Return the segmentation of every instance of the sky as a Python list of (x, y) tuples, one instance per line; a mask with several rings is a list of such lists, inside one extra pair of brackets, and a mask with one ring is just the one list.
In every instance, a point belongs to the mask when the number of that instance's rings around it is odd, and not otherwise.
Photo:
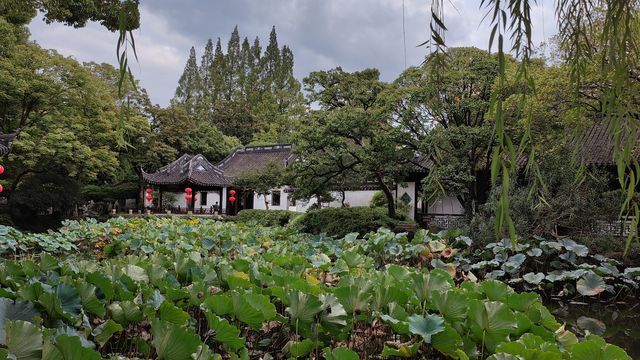
[[(405, 68), (404, 39), (406, 43), (406, 66), (419, 65), (430, 49), (416, 46), (429, 38), (430, 0), (404, 0), (404, 38), (403, 33), (403, 0), (140, 0), (141, 28), (134, 32), (139, 62), (130, 64), (134, 75), (147, 90), (153, 102), (165, 106), (173, 96), (179, 78), (183, 71), (191, 47), (195, 45), (198, 62), (207, 39), (221, 38), (224, 49), (234, 26), (238, 26), (241, 37), (247, 36), (251, 40), (259, 35), (264, 50), (272, 26), (276, 27), (280, 46), (287, 44), (292, 50), (295, 58), (294, 73), (300, 81), (312, 71), (332, 69), (340, 65), (346, 72), (378, 67), (383, 81), (393, 81)], [(45, 24), (41, 17), (36, 17), (29, 26), (33, 39), (44, 48), (50, 48), (83, 62), (90, 61), (110, 63), (117, 67), (116, 47), (117, 35), (92, 22), (80, 30), (58, 24)], [(481, 22), (486, 10), (479, 8), (480, 0), (446, 0), (445, 5), (446, 41), (448, 46), (474, 46), (487, 50), (489, 34), (488, 24)], [(556, 33), (553, 0), (539, 0), (532, 10), (534, 44), (538, 45)]]

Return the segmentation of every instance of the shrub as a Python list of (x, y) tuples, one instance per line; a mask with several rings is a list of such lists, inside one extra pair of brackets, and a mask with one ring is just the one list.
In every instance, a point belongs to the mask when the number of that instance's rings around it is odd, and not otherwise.
[(263, 226), (285, 226), (294, 218), (300, 215), (299, 213), (285, 210), (268, 210), (250, 209), (246, 209), (239, 212), (235, 217), (235, 221), (240, 222), (254, 222)]
[(349, 208), (329, 208), (310, 211), (304, 215), (299, 221), (301, 231), (316, 234), (325, 233), (330, 236), (342, 237), (349, 233), (356, 232), (362, 234), (378, 230), (381, 226), (392, 229), (397, 225), (397, 221), (387, 216), (385, 208), (355, 207)]

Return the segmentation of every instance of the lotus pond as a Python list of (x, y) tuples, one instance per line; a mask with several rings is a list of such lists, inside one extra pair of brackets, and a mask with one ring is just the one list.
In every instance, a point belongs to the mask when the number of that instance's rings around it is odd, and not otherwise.
[(559, 321), (542, 302), (552, 298), (573, 301), (617, 299), (636, 291), (640, 269), (625, 267), (611, 259), (589, 254), (587, 249), (569, 240), (551, 241), (536, 239), (514, 245), (506, 242), (494, 243), (485, 250), (472, 250), (472, 240), (454, 232), (435, 234), (419, 231), (410, 242), (406, 235), (383, 230), (360, 237), (353, 233), (341, 239), (297, 233), (291, 229), (262, 227), (197, 219), (117, 219), (100, 224), (94, 221), (68, 222), (58, 232), (46, 234), (23, 234), (11, 228), (0, 227), (0, 332), (0, 358), (15, 359), (279, 359), (288, 358), (339, 359), (378, 358), (481, 359), (631, 359), (623, 349), (603, 339), (616, 340), (583, 318)]

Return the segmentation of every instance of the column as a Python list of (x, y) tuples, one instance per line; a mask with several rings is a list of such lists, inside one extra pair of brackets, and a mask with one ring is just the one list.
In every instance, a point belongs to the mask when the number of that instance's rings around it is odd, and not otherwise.
[(223, 214), (227, 214), (227, 188), (225, 185), (222, 189), (221, 198), (221, 213)]

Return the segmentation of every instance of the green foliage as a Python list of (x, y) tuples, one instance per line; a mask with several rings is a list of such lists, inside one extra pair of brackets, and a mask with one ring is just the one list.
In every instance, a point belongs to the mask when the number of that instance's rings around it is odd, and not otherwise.
[(329, 208), (309, 211), (303, 215), (299, 223), (301, 227), (301, 231), (316, 234), (324, 233), (330, 236), (342, 237), (350, 233), (356, 233), (363, 234), (376, 230), (381, 227), (394, 228), (397, 222), (386, 214), (386, 209), (363, 207), (352, 207), (350, 208)]
[(116, 0), (103, 1), (93, 0), (85, 0), (78, 2), (60, 1), (54, 2), (39, 0), (30, 1), (14, 0), (7, 0), (0, 3), (0, 16), (5, 18), (10, 22), (17, 25), (26, 25), (36, 16), (38, 11), (43, 13), (46, 21), (49, 23), (56, 22), (61, 22), (68, 26), (79, 27), (84, 27), (88, 21), (96, 21), (111, 31), (119, 30), (119, 18), (121, 9), (126, 10), (128, 22), (126, 25), (126, 30), (132, 30), (139, 27), (139, 19), (138, 0), (128, 0), (124, 1)]
[(111, 185), (89, 185), (82, 187), (81, 194), (83, 199), (98, 201), (109, 199), (120, 199), (135, 198), (138, 196), (139, 188), (139, 184), (131, 182), (125, 183)]
[[(4, 350), (19, 358), (37, 357), (71, 359), (98, 359), (106, 355), (144, 358), (175, 359), (247, 358), (251, 347), (251, 354), (303, 357), (321, 349), (328, 359), (355, 359), (376, 353), (384, 356), (473, 358), (480, 354), (499, 356), (543, 352), (557, 354), (563, 359), (581, 359), (586, 350), (604, 358), (629, 359), (623, 350), (590, 335), (582, 342), (555, 319), (534, 293), (518, 293), (502, 282), (462, 280), (462, 272), (431, 268), (428, 259), (465, 264), (450, 253), (452, 249), (464, 251), (471, 241), (455, 232), (434, 234), (421, 230), (410, 243), (406, 235), (383, 230), (358, 238), (354, 233), (339, 239), (301, 234), (280, 227), (266, 228), (199, 219), (153, 218), (112, 219), (105, 223), (85, 222), (68, 223), (59, 235), (74, 238), (82, 245), (121, 244), (106, 254), (100, 249), (62, 259), (43, 253), (37, 261), (33, 254), (4, 261), (1, 270), (0, 327), (6, 331)], [(375, 324), (380, 342), (353, 343), (348, 351), (335, 344)], [(583, 254), (581, 247), (566, 241), (560, 245), (577, 254)], [(123, 338), (134, 339), (134, 347), (119, 347)]]
[(80, 198), (80, 188), (78, 183), (74, 180), (65, 176), (53, 173), (38, 173), (27, 175), (17, 188), (10, 198), (9, 204), (12, 218), (16, 223), (28, 228), (38, 216), (49, 213), (55, 221), (60, 221), (65, 218)]
[(272, 191), (285, 185), (286, 174), (286, 170), (282, 165), (275, 162), (269, 162), (265, 167), (259, 170), (252, 170), (240, 174), (234, 178), (234, 185), (249, 192), (253, 192), (263, 196), (266, 208), (268, 209), (269, 205), (267, 196)]
[(413, 158), (413, 151), (402, 144), (408, 135), (394, 126), (383, 106), (384, 102), (381, 94), (386, 86), (379, 78), (379, 70), (371, 69), (350, 73), (338, 68), (327, 71), (312, 72), (304, 81), (309, 103), (317, 103), (321, 109), (309, 111), (296, 131), (296, 146), (294, 150), (302, 160), (294, 163), (292, 168), (296, 175), (294, 179), (294, 197), (304, 199), (325, 198), (335, 191), (340, 191), (374, 182), (382, 188), (387, 198), (388, 216), (396, 217), (392, 190), (394, 181), (406, 172), (407, 162)]
[(275, 27), (272, 30), (267, 48), (263, 51), (258, 37), (251, 45), (246, 37), (243, 41), (236, 26), (228, 40), (226, 52), (223, 52), (220, 37), (215, 45), (209, 38), (199, 65), (197, 63), (195, 49), (191, 47), (190, 54), (179, 82), (173, 102), (184, 105), (190, 115), (202, 120), (206, 123), (216, 127), (226, 135), (238, 138), (243, 143), (267, 141), (271, 143), (290, 142), (290, 131), (298, 116), (303, 113), (302, 96), (299, 83), (293, 75), (293, 53), (288, 46), (279, 47)]
[(268, 210), (250, 209), (246, 209), (239, 212), (235, 217), (235, 221), (245, 223), (254, 223), (263, 226), (286, 226), (290, 221), (299, 216), (303, 215), (296, 212), (284, 210)]
[[(594, 225), (600, 221), (611, 222), (616, 220), (617, 210), (621, 204), (619, 192), (612, 191), (612, 174), (597, 169), (585, 170), (575, 163), (566, 150), (547, 154), (545, 158), (538, 160), (540, 173), (545, 180), (545, 191), (539, 193), (532, 174), (525, 177), (523, 182), (512, 183), (509, 193), (509, 201), (516, 231), (523, 236), (548, 236), (556, 234), (560, 228), (560, 235), (575, 235), (593, 232)], [(481, 207), (472, 220), (470, 230), (478, 240), (485, 241), (493, 238), (493, 231), (491, 225), (495, 219), (496, 210), (502, 191), (501, 186), (493, 189), (487, 203)]]

